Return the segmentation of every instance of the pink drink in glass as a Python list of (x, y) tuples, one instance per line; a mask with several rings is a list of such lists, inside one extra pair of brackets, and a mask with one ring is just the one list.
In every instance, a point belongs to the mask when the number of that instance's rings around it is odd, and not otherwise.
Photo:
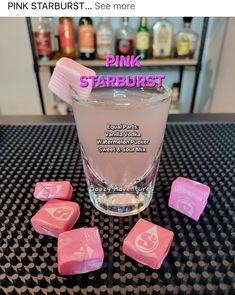
[(73, 107), (83, 159), (83, 165), (87, 180), (89, 193), (91, 200), (95, 207), (101, 211), (111, 215), (124, 216), (136, 214), (146, 208), (151, 200), (152, 196), (157, 172), (170, 102), (170, 90), (166, 87), (161, 89), (160, 93), (155, 89), (132, 89), (104, 88), (95, 89), (89, 99), (84, 99), (73, 93)]

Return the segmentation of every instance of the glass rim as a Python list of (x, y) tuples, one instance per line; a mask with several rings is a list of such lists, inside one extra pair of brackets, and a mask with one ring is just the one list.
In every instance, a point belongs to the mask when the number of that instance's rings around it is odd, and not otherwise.
[[(96, 87), (93, 88), (90, 96), (89, 97), (80, 95), (73, 89), (72, 88), (71, 94), (72, 100), (77, 102), (79, 104), (88, 104), (101, 105), (105, 104), (105, 102), (99, 99), (99, 91), (107, 91), (118, 90), (116, 91), (128, 90), (129, 92), (139, 90), (139, 91), (147, 93), (147, 92), (152, 94), (152, 97), (150, 94), (147, 100), (147, 101), (153, 104), (159, 104), (171, 99), (171, 95), (172, 91), (170, 87), (164, 84), (163, 85), (162, 87), (117, 87), (106, 87), (102, 86)], [(115, 103), (117, 105), (125, 105), (124, 101), (125, 103), (129, 100), (122, 97), (121, 98), (116, 100)], [(160, 92), (162, 89), (166, 90), (162, 93)], [(159, 92), (154, 92), (154, 90), (159, 90)]]

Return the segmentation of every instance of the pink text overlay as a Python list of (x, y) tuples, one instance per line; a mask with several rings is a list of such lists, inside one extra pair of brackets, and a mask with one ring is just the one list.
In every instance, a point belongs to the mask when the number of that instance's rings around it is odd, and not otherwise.
[[(80, 87), (85, 88), (92, 85), (92, 88), (99, 87), (119, 87), (117, 88), (127, 87), (131, 88), (136, 87), (149, 87), (147, 88), (162, 87), (163, 85), (163, 80), (166, 78), (165, 75), (132, 75), (134, 76), (126, 75), (109, 75), (105, 76), (101, 75), (97, 76), (86, 76), (80, 75)], [(113, 67), (117, 67), (124, 68), (122, 67), (131, 68), (142, 68), (140, 61), (140, 56), (131, 55), (125, 56), (120, 55), (113, 56), (115, 55), (107, 55), (106, 58), (106, 62), (105, 64), (107, 68)]]

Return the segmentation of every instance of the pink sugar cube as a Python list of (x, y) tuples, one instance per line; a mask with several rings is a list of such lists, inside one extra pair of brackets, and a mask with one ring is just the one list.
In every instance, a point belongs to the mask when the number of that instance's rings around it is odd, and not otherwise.
[(46, 201), (50, 199), (59, 199), (70, 200), (72, 197), (73, 188), (69, 181), (55, 181), (53, 182), (40, 182), (36, 183), (34, 194), (34, 197), (42, 201)]
[(99, 232), (97, 228), (81, 228), (65, 232), (59, 235), (58, 242), (58, 270), (61, 275), (68, 275), (85, 273), (96, 270), (102, 267), (104, 256), (104, 254), (100, 237)]
[(31, 221), (32, 225), (36, 232), (54, 237), (58, 237), (59, 234), (65, 231), (70, 230), (78, 219), (80, 215), (80, 209), (78, 204), (74, 202), (54, 199), (47, 201), (47, 203), (32, 217)]
[(174, 233), (171, 231), (150, 222), (143, 219), (139, 219), (138, 221), (124, 240), (123, 249), (123, 253), (124, 253), (137, 261), (154, 269), (159, 269), (168, 252), (173, 239)]
[(208, 198), (210, 193), (210, 188), (206, 185), (200, 183), (183, 177), (179, 177), (173, 181), (170, 194), (169, 202), (169, 206), (174, 209), (195, 220), (199, 220), (200, 216), (204, 209), (207, 203)]

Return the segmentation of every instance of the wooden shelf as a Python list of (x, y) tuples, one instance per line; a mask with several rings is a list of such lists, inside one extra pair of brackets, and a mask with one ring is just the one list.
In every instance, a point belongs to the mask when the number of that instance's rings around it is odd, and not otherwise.
[[(155, 59), (148, 59), (140, 62), (142, 66), (149, 66), (147, 67), (156, 66), (196, 66), (198, 62), (197, 59), (165, 59), (161, 60)], [(103, 60), (77, 60), (79, 59), (75, 60), (85, 66), (94, 67), (105, 67), (105, 61)], [(39, 66), (48, 67), (54, 67), (56, 63), (57, 60), (50, 60), (48, 61), (38, 61)]]

